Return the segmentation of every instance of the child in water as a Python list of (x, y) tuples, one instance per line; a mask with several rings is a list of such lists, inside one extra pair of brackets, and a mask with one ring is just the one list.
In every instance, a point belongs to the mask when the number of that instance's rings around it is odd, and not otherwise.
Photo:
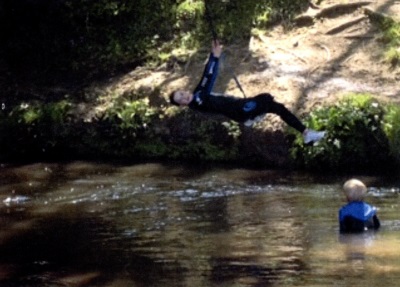
[(380, 226), (380, 222), (377, 216), (377, 209), (363, 201), (367, 191), (367, 189), (363, 182), (357, 179), (350, 179), (343, 184), (343, 189), (347, 199), (348, 203), (344, 206), (340, 208), (339, 213), (340, 233), (347, 233), (362, 232), (369, 229), (377, 230)]

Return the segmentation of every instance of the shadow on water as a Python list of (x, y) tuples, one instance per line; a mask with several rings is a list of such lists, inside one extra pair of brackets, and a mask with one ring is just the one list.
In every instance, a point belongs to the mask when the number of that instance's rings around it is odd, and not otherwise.
[[(149, 258), (132, 250), (135, 246), (135, 241), (124, 242), (119, 238), (114, 238), (117, 232), (109, 222), (105, 222), (96, 216), (91, 217), (85, 214), (78, 215), (80, 211), (74, 210), (65, 210), (65, 213), (53, 214), (49, 217), (30, 221), (28, 212), (19, 214), (18, 222), (14, 222), (14, 229), (21, 229), (18, 234), (15, 233), (7, 239), (2, 238), (0, 248), (0, 257), (1, 267), (0, 286), (85, 286), (89, 283), (94, 284), (89, 286), (102, 286), (118, 277), (128, 278), (138, 286), (152, 286), (161, 279), (173, 275), (174, 278), (179, 278), (181, 271), (177, 264), (170, 263), (166, 265)], [(141, 238), (136, 238), (139, 242)]]
[(300, 274), (307, 268), (301, 260), (297, 258), (288, 258), (287, 260), (283, 260), (279, 266), (271, 267), (263, 265), (248, 264), (253, 259), (244, 257), (239, 260), (236, 258), (217, 258), (212, 261), (211, 265), (213, 266), (211, 274), (211, 281), (215, 283), (227, 283), (234, 284), (235, 281), (239, 279), (248, 286), (276, 286), (276, 283), (279, 282), (287, 276), (291, 276)]

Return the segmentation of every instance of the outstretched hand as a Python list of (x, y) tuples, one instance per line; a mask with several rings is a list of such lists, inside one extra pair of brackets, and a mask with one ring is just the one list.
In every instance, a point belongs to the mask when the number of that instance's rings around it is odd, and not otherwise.
[(213, 40), (212, 45), (212, 53), (214, 57), (219, 58), (221, 56), (222, 52), (222, 47), (219, 42), (218, 40)]

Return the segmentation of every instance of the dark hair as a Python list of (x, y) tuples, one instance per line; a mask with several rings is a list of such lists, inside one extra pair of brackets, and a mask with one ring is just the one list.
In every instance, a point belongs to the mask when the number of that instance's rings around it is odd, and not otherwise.
[(176, 90), (172, 91), (169, 95), (169, 98), (170, 104), (177, 106), (180, 106), (179, 103), (176, 102), (174, 98), (175, 92), (178, 90)]

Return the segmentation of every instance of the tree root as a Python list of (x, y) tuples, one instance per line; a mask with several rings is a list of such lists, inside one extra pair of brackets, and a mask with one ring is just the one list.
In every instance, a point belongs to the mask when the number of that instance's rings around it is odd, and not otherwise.
[(395, 20), (391, 17), (383, 13), (377, 12), (369, 8), (364, 8), (364, 14), (368, 16), (371, 21), (381, 23), (387, 23), (387, 24), (395, 22)]
[(357, 39), (371, 39), (375, 37), (376, 36), (362, 34), (358, 35), (344, 35), (341, 37), (352, 40)]
[(298, 26), (308, 26), (313, 24), (314, 19), (334, 17), (340, 15), (354, 11), (361, 7), (369, 5), (374, 2), (368, 1), (362, 1), (360, 2), (337, 4), (321, 9), (317, 10), (313, 9), (309, 9), (305, 14), (300, 15), (294, 19), (294, 23)]
[(325, 32), (326, 35), (333, 35), (339, 33), (352, 26), (361, 22), (367, 18), (365, 16), (361, 16), (359, 17), (345, 22)]

